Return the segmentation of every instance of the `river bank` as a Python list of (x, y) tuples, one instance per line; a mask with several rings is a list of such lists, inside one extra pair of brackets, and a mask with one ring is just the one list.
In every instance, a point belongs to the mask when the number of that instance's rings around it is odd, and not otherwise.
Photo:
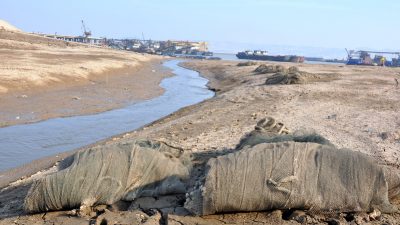
[[(65, 152), (85, 146), (100, 140), (109, 138), (115, 135), (131, 131), (163, 117), (183, 107), (197, 103), (213, 96), (213, 92), (208, 90), (205, 86), (207, 80), (201, 78), (197, 72), (179, 67), (178, 64), (181, 60), (170, 60), (163, 63), (164, 69), (169, 70), (174, 74), (174, 76), (163, 79), (160, 85), (164, 92), (163, 94), (157, 97), (101, 113), (52, 119), (30, 124), (0, 128), (0, 178), (0, 187), (18, 176), (28, 176), (32, 174), (28, 171), (35, 171), (47, 168), (43, 164), (51, 166), (51, 162), (59, 161), (59, 157), (65, 156)], [(53, 154), (53, 156), (44, 160), (39, 159)], [(28, 163), (33, 160), (37, 160), (33, 163)]]
[[(399, 77), (399, 69), (371, 67), (347, 67), (332, 65), (296, 65), (302, 70), (327, 76), (335, 75), (335, 79), (323, 79), (319, 82), (290, 85), (265, 85), (265, 80), (272, 74), (257, 74), (253, 72), (258, 65), (238, 67), (236, 62), (226, 62), (194, 61), (183, 64), (185, 67), (197, 70), (210, 81), (208, 86), (216, 92), (216, 96), (209, 100), (183, 109), (138, 130), (114, 137), (98, 144), (121, 142), (138, 138), (144, 138), (158, 140), (192, 153), (194, 168), (201, 171), (204, 163), (219, 152), (232, 149), (238, 144), (241, 137), (253, 129), (256, 123), (266, 116), (271, 116), (284, 123), (292, 132), (298, 130), (312, 130), (326, 138), (337, 146), (363, 152), (373, 157), (380, 163), (399, 167), (399, 137), (400, 121), (398, 116), (400, 93), (394, 79)], [(128, 210), (130, 203), (121, 203), (107, 207), (106, 211), (92, 217), (81, 217), (71, 216), (71, 211), (66, 211), (17, 217), (21, 212), (20, 205), (31, 181), (55, 170), (54, 166), (53, 169), (39, 173), (32, 177), (17, 182), (0, 192), (0, 201), (9, 203), (2, 206), (0, 212), (8, 217), (1, 222), (5, 224), (10, 221), (21, 224), (31, 221), (41, 224), (53, 222), (59, 224), (64, 223), (87, 224), (90, 220), (97, 224), (104, 220), (110, 224), (116, 221), (136, 221), (143, 217), (150, 224), (168, 223), (175, 224), (299, 224), (293, 220), (286, 220), (285, 212), (280, 210), (269, 212), (226, 214), (201, 217), (188, 216), (182, 208), (182, 202), (174, 200), (182, 196), (156, 199), (151, 198), (135, 200), (141, 204), (141, 208)], [(328, 216), (304, 216), (315, 224), (326, 224), (331, 218), (346, 223), (347, 214)], [(400, 219), (397, 213), (393, 215), (382, 215), (379, 221), (363, 221), (367, 224), (380, 224), (385, 223), (396, 224)], [(365, 215), (354, 215), (353, 223), (358, 218), (365, 219)], [(153, 213), (143, 213), (152, 208), (158, 209)], [(193, 184), (196, 179), (195, 175), (189, 183)], [(284, 67), (294, 65), (283, 63)]]
[(70, 43), (16, 31), (4, 30), (0, 31), (0, 55), (2, 59), (0, 63), (0, 127), (35, 122), (52, 118), (98, 113), (157, 96), (162, 94), (162, 90), (158, 85), (162, 79), (171, 75), (161, 64), (164, 59), (160, 57), (127, 52), (75, 43)]
[(18, 91), (13, 91), (10, 93), (0, 94), (0, 127), (37, 122), (53, 118), (92, 114), (108, 111), (112, 109), (118, 108), (161, 95), (164, 91), (158, 84), (166, 77), (171, 76), (171, 72), (162, 66), (163, 59), (153, 59), (138, 66), (111, 70), (108, 72), (91, 76), (87, 79), (75, 82), (64, 82), (58, 84)]

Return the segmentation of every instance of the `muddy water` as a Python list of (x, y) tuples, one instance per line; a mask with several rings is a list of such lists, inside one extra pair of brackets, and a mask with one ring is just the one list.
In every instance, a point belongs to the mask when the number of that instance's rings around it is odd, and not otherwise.
[(156, 98), (131, 105), (127, 107), (93, 115), (79, 116), (53, 119), (31, 124), (13, 126), (0, 128), (0, 172), (29, 162), (36, 159), (84, 146), (102, 139), (115, 135), (133, 130), (167, 115), (183, 107), (198, 103), (214, 96), (213, 92), (207, 89), (206, 84), (209, 81), (199, 76), (197, 72), (177, 66), (180, 60), (172, 60), (164, 63), (165, 66), (173, 70), (174, 76), (163, 80), (160, 85), (165, 89), (164, 94)]

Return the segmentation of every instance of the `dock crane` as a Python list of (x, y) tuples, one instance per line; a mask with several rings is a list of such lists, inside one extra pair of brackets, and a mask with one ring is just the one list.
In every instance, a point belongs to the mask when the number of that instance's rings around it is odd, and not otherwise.
[(89, 29), (89, 28), (86, 27), (84, 22), (85, 21), (81, 20), (82, 28), (83, 33), (85, 37), (86, 38), (90, 37), (92, 33), (91, 32)]
[[(376, 51), (371, 51), (361, 50), (357, 51), (344, 49), (347, 51), (348, 59), (347, 65), (385, 65), (387, 64), (391, 66), (400, 66), (400, 52), (396, 52)], [(392, 61), (387, 62), (385, 57), (381, 55), (375, 55), (375, 59), (372, 59), (370, 54), (379, 54), (394, 55), (398, 57), (396, 58), (392, 58)]]

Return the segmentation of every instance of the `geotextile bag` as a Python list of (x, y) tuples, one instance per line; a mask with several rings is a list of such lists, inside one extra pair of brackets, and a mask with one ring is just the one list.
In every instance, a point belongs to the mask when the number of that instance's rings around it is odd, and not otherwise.
[(376, 209), (389, 214), (398, 210), (390, 204), (388, 198), (388, 185), (383, 169), (369, 157), (361, 153), (348, 150), (338, 149), (332, 146), (306, 142), (304, 143), (289, 141), (274, 143), (262, 143), (245, 146), (239, 151), (212, 159), (208, 160), (204, 183), (188, 194), (185, 207), (196, 215), (206, 215), (227, 212), (250, 211), (261, 211), (277, 209), (288, 209), (292, 208), (319, 211), (333, 211), (348, 212), (369, 211)]
[(142, 195), (152, 196), (179, 193), (185, 193), (186, 188), (182, 181), (189, 176), (190, 165), (185, 160), (185, 154), (179, 149), (171, 147), (161, 142), (149, 141), (133, 141), (124, 143), (108, 144), (88, 149), (78, 152), (68, 159), (61, 163), (64, 168), (33, 183), (25, 199), (24, 206), (25, 211), (32, 213), (53, 210), (69, 209), (81, 206), (90, 206), (98, 204), (112, 204), (120, 200), (132, 200)]

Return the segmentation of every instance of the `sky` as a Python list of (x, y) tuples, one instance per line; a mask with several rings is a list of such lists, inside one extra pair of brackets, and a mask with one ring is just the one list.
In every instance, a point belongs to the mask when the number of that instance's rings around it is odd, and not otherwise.
[(55, 33), (73, 35), (78, 35), (82, 33), (80, 21), (83, 19), (95, 37), (120, 38), (142, 38), (142, 32), (146, 39), (162, 40), (166, 39), (208, 41), (212, 51), (232, 52), (249, 48), (273, 48), (283, 52), (292, 51), (300, 48), (309, 52), (336, 51), (345, 53), (344, 48), (356, 49), (395, 50), (399, 49), (399, 40), (400, 34), (399, 23), (400, 1), (396, 0), (115, 0), (111, 1), (91, 0), (70, 0), (66, 1), (48, 0), (1, 0), (0, 7), (0, 18), (7, 21), (21, 29), (30, 32)]

